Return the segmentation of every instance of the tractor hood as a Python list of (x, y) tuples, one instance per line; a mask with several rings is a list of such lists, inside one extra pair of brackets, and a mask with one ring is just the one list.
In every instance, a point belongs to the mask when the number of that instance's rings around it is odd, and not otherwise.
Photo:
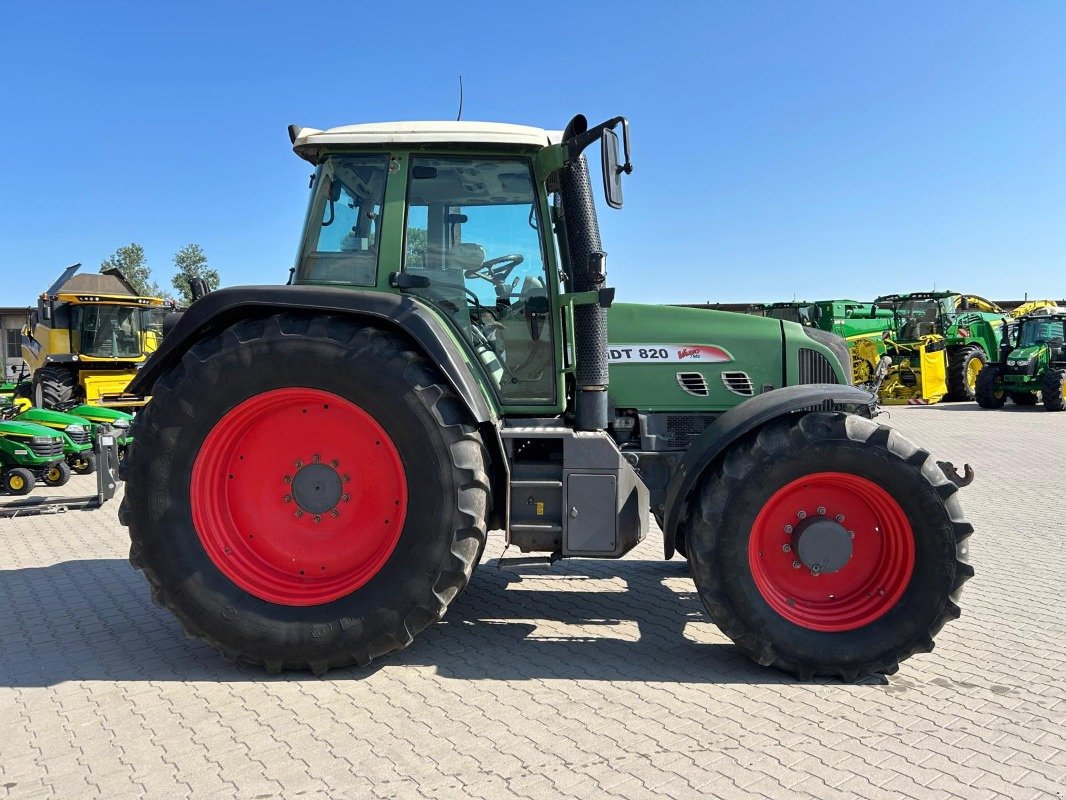
[(1042, 351), (1046, 349), (1048, 345), (1042, 344), (1038, 344), (1030, 346), (1013, 349), (1008, 357), (1008, 361), (1013, 361), (1027, 363), (1040, 355)]
[(44, 437), (50, 440), (56, 438), (60, 438), (54, 429), (30, 422), (26, 422), (14, 420), (0, 420), (0, 435), (4, 436), (23, 437)]
[(76, 425), (88, 430), (89, 424), (86, 419), (64, 412), (34, 407), (19, 415), (19, 421), (31, 422), (38, 425), (46, 426), (50, 428), (62, 430), (72, 425)]
[[(783, 325), (780, 320), (722, 311), (664, 306), (617, 303), (608, 310), (607, 317), (610, 397), (616, 408), (633, 408), (645, 411), (725, 411), (766, 387), (780, 388), (784, 383), (783, 360)], [(801, 325), (784, 323), (802, 332)], [(750, 389), (751, 394), (738, 392)]]
[(67, 413), (94, 423), (101, 423), (113, 425), (117, 422), (124, 422), (128, 425), (134, 417), (130, 414), (116, 409), (101, 406), (89, 405), (82, 405), (68, 409)]

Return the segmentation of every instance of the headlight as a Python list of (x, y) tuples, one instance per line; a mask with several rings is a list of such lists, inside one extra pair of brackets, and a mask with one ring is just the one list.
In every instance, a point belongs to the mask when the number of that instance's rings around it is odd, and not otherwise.
[(129, 420), (123, 419), (116, 419), (111, 422), (112, 427), (119, 429), (128, 429), (130, 426)]
[(1008, 360), (1008, 362), (1007, 362), (1009, 366), (1014, 367), (1018, 366), (1019, 362), (1016, 360)]
[(67, 426), (64, 430), (68, 433), (76, 433), (80, 434), (85, 432), (84, 426), (77, 424), (72, 424)]
[(41, 445), (49, 444), (53, 441), (53, 437), (47, 436), (34, 436), (31, 443)]

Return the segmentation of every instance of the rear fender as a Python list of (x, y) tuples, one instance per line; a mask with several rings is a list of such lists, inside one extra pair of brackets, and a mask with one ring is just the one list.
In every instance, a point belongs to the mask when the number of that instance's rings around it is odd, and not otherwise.
[(715, 420), (687, 450), (669, 484), (666, 494), (664, 529), (664, 553), (667, 560), (673, 556), (681, 514), (701, 476), (724, 456), (733, 442), (773, 420), (783, 416), (825, 409), (827, 402), (835, 409), (852, 411), (870, 416), (876, 403), (876, 396), (853, 386), (826, 384), (811, 384), (785, 387), (756, 396), (733, 408)]
[(150, 356), (126, 391), (144, 397), (150, 395), (155, 381), (178, 362), (195, 343), (250, 315), (260, 316), (285, 311), (343, 314), (368, 318), (407, 335), (443, 372), (479, 424), (494, 421), (495, 416), (461, 350), (456, 346), (444, 324), (422, 306), (406, 296), (381, 292), (308, 285), (244, 286), (215, 290), (193, 303), (168, 332), (158, 350)]

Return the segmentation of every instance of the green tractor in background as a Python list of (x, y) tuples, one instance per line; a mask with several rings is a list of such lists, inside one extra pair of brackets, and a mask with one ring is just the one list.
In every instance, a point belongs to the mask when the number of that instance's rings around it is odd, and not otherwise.
[(1037, 404), (1041, 394), (1044, 406), (1048, 411), (1066, 411), (1066, 309), (1054, 309), (1052, 313), (1035, 313), (1020, 319), (1012, 340), (1010, 335), (1005, 336), (998, 362), (987, 364), (979, 374), (976, 389), (976, 399), (981, 408), (992, 409), (1002, 408), (1008, 397), (1017, 405), (1030, 406)]
[(32, 423), (0, 419), (0, 490), (8, 494), (19, 496), (29, 494), (39, 480), (51, 486), (63, 485), (71, 474), (64, 461), (64, 440), (55, 430)]
[(579, 115), (562, 131), (483, 122), (418, 122), (354, 125), (325, 130), (289, 127), (295, 152), (315, 167), (310, 201), (290, 285), (229, 287), (194, 301), (131, 383), (129, 393), (152, 398), (134, 420), (135, 441), (123, 462), (126, 490), (119, 518), (130, 529), (130, 562), (143, 572), (155, 601), (228, 659), (264, 666), (269, 672), (360, 665), (407, 646), (465, 590), (493, 529), (545, 566), (561, 558), (620, 559), (647, 537), (651, 511), (661, 523), (665, 559), (683, 543), (697, 592), (714, 623), (750, 658), (806, 678), (821, 673), (849, 679), (895, 672), (901, 660), (932, 649), (941, 626), (958, 616), (961, 586), (973, 573), (957, 484), (928, 452), (871, 419), (875, 397), (848, 384), (844, 342), (831, 333), (782, 321), (692, 309), (614, 304), (585, 149), (598, 141), (606, 203), (622, 207), (622, 176), (630, 172), (628, 123), (621, 116), (592, 127)]
[(846, 299), (808, 302), (778, 302), (757, 307), (756, 312), (767, 317), (791, 321), (809, 327), (813, 327), (842, 337), (851, 353), (850, 357), (853, 383), (860, 386), (873, 385), (880, 360), (887, 352), (884, 333), (893, 329), (894, 317), (891, 309), (881, 308), (872, 303)]
[[(922, 359), (939, 350), (943, 350), (946, 400), (974, 400), (977, 378), (982, 368), (999, 353), (1007, 312), (994, 303), (975, 295), (944, 291), (887, 295), (877, 298), (871, 317), (888, 309), (893, 316), (891, 340), (903, 351), (916, 354), (920, 351)], [(919, 393), (912, 399), (921, 400), (927, 393)], [(892, 381), (892, 371), (885, 385)]]

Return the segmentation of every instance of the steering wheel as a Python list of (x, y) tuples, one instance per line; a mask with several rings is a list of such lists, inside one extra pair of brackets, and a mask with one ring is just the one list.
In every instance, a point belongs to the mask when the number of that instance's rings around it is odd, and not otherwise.
[(508, 277), (512, 270), (524, 261), (524, 256), (520, 254), (510, 254), (488, 260), (483, 262), (479, 268), (465, 270), (464, 274), (466, 278), (480, 277), (493, 283), (498, 284)]

